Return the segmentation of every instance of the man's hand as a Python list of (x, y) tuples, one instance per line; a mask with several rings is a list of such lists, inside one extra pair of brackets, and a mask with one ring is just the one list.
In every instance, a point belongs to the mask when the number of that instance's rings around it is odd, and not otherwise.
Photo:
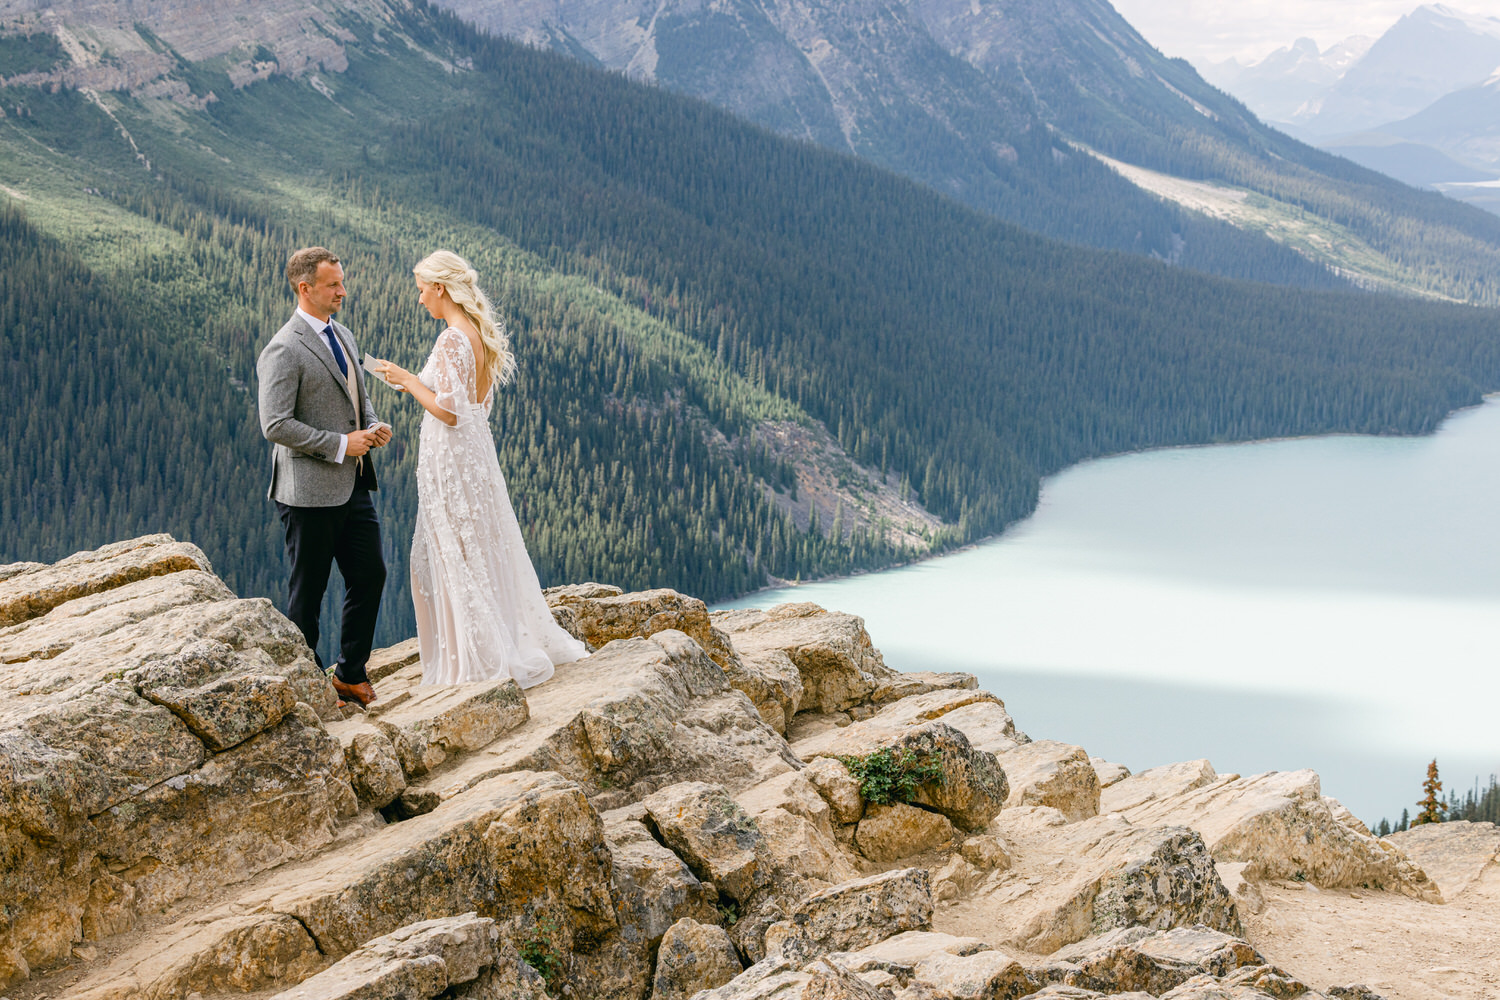
[(389, 431), (383, 431), (384, 439), (380, 437), (382, 431), (376, 430), (363, 430), (351, 432), (347, 436), (347, 445), (345, 453), (347, 457), (360, 457), (368, 453), (372, 447), (377, 447), (389, 439)]
[(380, 423), (372, 426), (371, 431), (375, 436), (373, 443), (373, 447), (380, 447), (385, 445), (391, 440), (392, 434), (392, 430), (389, 424)]

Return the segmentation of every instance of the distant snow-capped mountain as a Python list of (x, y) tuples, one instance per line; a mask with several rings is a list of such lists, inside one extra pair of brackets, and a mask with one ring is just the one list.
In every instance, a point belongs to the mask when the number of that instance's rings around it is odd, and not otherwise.
[(1312, 38), (1302, 38), (1257, 62), (1243, 65), (1235, 59), (1203, 66), (1202, 73), (1207, 81), (1237, 97), (1266, 122), (1295, 123), (1317, 115), (1323, 97), (1372, 46), (1376, 40), (1366, 36), (1353, 36), (1321, 52)]
[(1300, 123), (1305, 135), (1328, 136), (1364, 130), (1413, 115), (1448, 93), (1487, 79), (1500, 64), (1500, 18), (1468, 14), (1443, 5), (1422, 6), (1396, 23), (1325, 93), (1318, 112)]

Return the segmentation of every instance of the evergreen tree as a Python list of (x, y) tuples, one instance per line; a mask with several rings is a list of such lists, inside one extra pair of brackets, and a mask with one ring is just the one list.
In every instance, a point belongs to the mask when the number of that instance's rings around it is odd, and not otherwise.
[(1428, 765), (1427, 776), (1423, 784), (1424, 798), (1416, 804), (1422, 809), (1413, 821), (1414, 825), (1443, 822), (1448, 807), (1441, 797), (1442, 783), (1439, 779), (1438, 765), (1435, 759)]

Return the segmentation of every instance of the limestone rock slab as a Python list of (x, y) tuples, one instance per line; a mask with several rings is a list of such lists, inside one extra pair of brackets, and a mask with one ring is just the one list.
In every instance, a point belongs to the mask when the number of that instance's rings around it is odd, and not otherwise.
[(898, 674), (886, 666), (859, 617), (826, 610), (812, 603), (781, 604), (765, 611), (751, 609), (717, 612), (711, 616), (713, 624), (727, 635), (735, 651), (752, 664), (779, 651), (797, 667), (803, 689), (799, 708), (812, 708), (824, 712), (841, 711), (869, 701), (880, 684), (898, 678)]
[(81, 642), (96, 638), (174, 608), (192, 604), (230, 600), (235, 596), (223, 582), (209, 572), (198, 570), (184, 570), (163, 576), (151, 577), (108, 590), (85, 595), (56, 606), (45, 615), (0, 629), (0, 663), (19, 663), (29, 660), (49, 660)]
[(414, 920), (429, 920), (473, 910), (496, 921), (505, 937), (516, 938), (543, 918), (556, 921), (561, 949), (570, 951), (575, 940), (601, 941), (617, 928), (610, 892), (610, 857), (601, 822), (580, 787), (558, 775), (521, 772), (493, 777), (425, 814), (345, 844), (340, 850), (278, 870), (268, 881), (222, 908), (190, 916), (163, 928), (80, 983), (74, 993), (80, 1000), (177, 995), (216, 989), (225, 974), (224, 956), (231, 954), (240, 992), (290, 985), (284, 947), (267, 954), (258, 943), (266, 928), (297, 926), (320, 955), (338, 959)]
[(1243, 875), (1248, 880), (1303, 878), (1325, 888), (1360, 886), (1392, 888), (1417, 898), (1435, 901), (1441, 898), (1429, 877), (1391, 842), (1383, 842), (1340, 822), (1322, 795), (1319, 778), (1314, 771), (1274, 772), (1243, 778), (1237, 775), (1216, 776), (1206, 762), (1194, 762), (1164, 776), (1162, 768), (1142, 772), (1113, 785), (1103, 797), (1103, 809), (1118, 811), (1137, 824), (1181, 824), (1199, 831), (1217, 861), (1247, 863)]
[(996, 826), (1010, 847), (1013, 865), (940, 914), (938, 930), (973, 934), (998, 945), (1045, 955), (1073, 942), (1117, 928), (1139, 925), (1153, 931), (1200, 924), (1235, 935), (1241, 932), (1238, 913), (1199, 834), (1183, 827), (1137, 827), (1118, 816), (1102, 816), (1069, 824), (1047, 825), (1028, 822), (1027, 811), (1056, 812), (1045, 807), (1025, 807), (1004, 813)]
[(297, 987), (278, 994), (272, 1000), (427, 1000), (454, 986), (475, 981), (481, 972), (496, 965), (499, 933), (493, 921), (469, 912), (462, 915), (414, 923), (372, 941)]
[(176, 541), (168, 535), (160, 534), (115, 543), (90, 551), (77, 553), (52, 565), (9, 576), (0, 582), (0, 628), (41, 617), (60, 605), (78, 598), (123, 586), (141, 579), (188, 570), (200, 570), (212, 574), (212, 566), (202, 551), (193, 545)]
[(463, 684), (422, 685), (422, 666), (419, 661), (391, 671), (380, 683), (378, 698), (358, 720), (382, 730), (397, 749), (409, 779), (416, 779), (450, 758), (485, 748), (501, 736), (523, 725), (529, 717), (529, 705), (519, 685), (511, 678)]
[(1141, 927), (1127, 927), (1079, 942), (1056, 953), (1053, 958), (1076, 964), (1079, 970), (1068, 977), (1068, 984), (1107, 993), (1138, 991), (1160, 996), (1199, 975), (1226, 976), (1242, 967), (1265, 965), (1264, 960), (1252, 946), (1237, 937), (1200, 927), (1153, 932)]
[(1100, 788), (1098, 776), (1085, 751), (1080, 747), (1049, 740), (1040, 740), (1019, 745), (996, 756), (1005, 771), (1010, 787), (1007, 806), (1037, 805), (1057, 808), (1069, 822), (1088, 818), (1099, 814)]
[(520, 769), (556, 771), (588, 787), (598, 808), (607, 810), (635, 802), (659, 788), (684, 780), (708, 781), (735, 791), (801, 765), (780, 735), (764, 723), (746, 696), (728, 685), (724, 671), (689, 636), (670, 629), (646, 639), (617, 639), (583, 660), (560, 666), (552, 679), (526, 693), (531, 719), (486, 748), (444, 771), (442, 792), (450, 795), (491, 774)]
[(765, 943), (768, 953), (778, 951), (790, 958), (806, 961), (833, 952), (855, 951), (902, 932), (929, 928), (933, 912), (930, 876), (925, 869), (911, 868), (878, 874), (812, 893), (791, 908), (787, 920), (773, 925), (766, 933)]
[(160, 909), (184, 897), (221, 885), (237, 883), (278, 864), (310, 854), (331, 842), (339, 819), (356, 811), (342, 749), (311, 717), (291, 715), (271, 730), (209, 759), (201, 768), (162, 783), (95, 816), (99, 857), (112, 871), (127, 873), (141, 909)]

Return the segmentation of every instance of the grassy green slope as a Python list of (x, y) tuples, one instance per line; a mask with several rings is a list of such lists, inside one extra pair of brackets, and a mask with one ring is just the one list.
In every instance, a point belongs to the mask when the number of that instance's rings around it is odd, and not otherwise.
[[(345, 317), (367, 350), (419, 367), (435, 329), (418, 310), (408, 268), (429, 249), (447, 245), (475, 260), (511, 325), (523, 371), (496, 404), (497, 447), (543, 581), (602, 579), (632, 587), (667, 585), (718, 598), (781, 577), (839, 572), (902, 558), (870, 531), (837, 540), (801, 531), (770, 502), (790, 471), (754, 445), (764, 421), (822, 421), (860, 462), (907, 477), (925, 504), (953, 525), (939, 546), (990, 534), (1032, 509), (1040, 476), (1088, 456), (1148, 446), (1330, 431), (1420, 432), (1500, 383), (1500, 352), (1489, 312), (1344, 293), (1303, 293), (1205, 278), (1130, 256), (1077, 250), (1031, 236), (852, 159), (776, 138), (707, 107), (548, 55), (481, 38), (420, 8), (379, 38), (356, 22), (348, 72), (324, 75), (325, 96), (303, 80), (276, 78), (235, 91), (211, 64), (181, 67), (194, 89), (219, 97), (203, 111), (117, 95), (4, 91), (0, 104), (29, 111), (0, 119), (0, 176), (11, 202), (3, 244), (19, 258), (44, 246), (77, 280), (53, 296), (93, 339), (47, 333), (23, 283), (8, 287), (0, 329), (9, 357), (28, 359), (23, 404), (0, 413), (7, 448), (0, 558), (48, 558), (136, 530), (171, 530), (199, 542), (241, 593), (280, 594), (279, 534), (263, 491), (268, 452), (253, 423), (254, 356), (292, 308), (279, 271), (290, 248), (324, 242), (346, 258), (352, 299)], [(417, 414), (409, 400), (377, 396), (397, 441), (380, 459), (391, 581), (381, 622), (383, 640), (410, 634), (404, 555), (411, 531)], [(59, 464), (57, 441), (81, 444)]]

